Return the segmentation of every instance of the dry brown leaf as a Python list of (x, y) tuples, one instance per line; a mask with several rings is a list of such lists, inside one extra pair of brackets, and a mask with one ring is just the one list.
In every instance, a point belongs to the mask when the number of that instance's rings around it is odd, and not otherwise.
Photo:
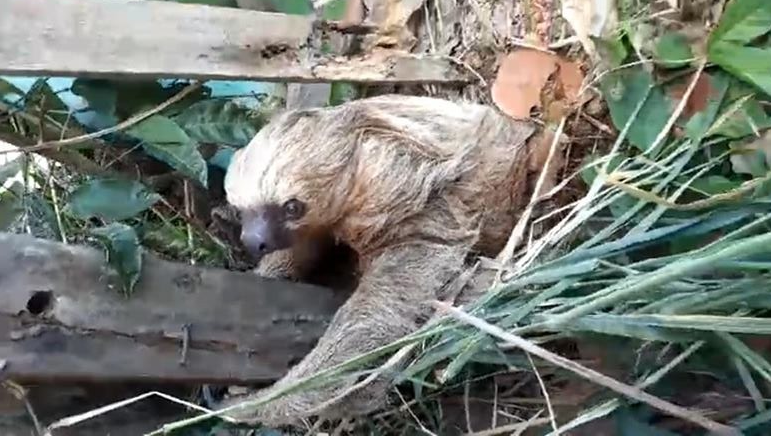
[(415, 40), (414, 36), (407, 27), (407, 23), (412, 16), (423, 4), (425, 0), (362, 0), (363, 4), (369, 12), (366, 21), (377, 25), (379, 29), (373, 40), (367, 44), (369, 46), (408, 49), (414, 44)]
[[(685, 120), (690, 119), (693, 115), (706, 109), (708, 105), (710, 97), (714, 97), (715, 90), (712, 85), (710, 76), (701, 73), (685, 106), (681, 116)], [(668, 92), (674, 101), (680, 101), (684, 96), (689, 85), (693, 79), (691, 75), (688, 79), (670, 87)]]
[(580, 91), (584, 80), (584, 75), (578, 63), (573, 61), (569, 61), (560, 58), (557, 61), (559, 68), (557, 76), (557, 79), (561, 89), (561, 93), (564, 99), (570, 104), (574, 104), (578, 100)]
[(553, 55), (546, 52), (528, 48), (521, 48), (510, 53), (503, 58), (491, 90), (492, 98), (501, 111), (514, 118), (528, 118), (533, 107), (541, 107), (541, 92), (548, 79), (557, 69), (557, 58)]

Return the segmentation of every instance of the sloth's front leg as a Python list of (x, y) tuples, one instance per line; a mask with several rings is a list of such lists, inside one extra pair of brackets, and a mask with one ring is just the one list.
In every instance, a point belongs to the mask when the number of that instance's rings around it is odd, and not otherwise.
[(275, 251), (264, 256), (252, 271), (256, 274), (264, 277), (288, 280), (296, 281), (302, 278), (304, 271), (303, 265), (298, 260), (293, 248), (283, 250)]
[[(311, 375), (383, 346), (416, 330), (431, 312), (426, 303), (438, 296), (442, 288), (462, 269), (466, 248), (433, 243), (417, 242), (388, 249), (370, 262), (354, 293), (334, 316), (327, 330), (310, 353), (273, 386), (249, 396), (250, 400), (275, 392)], [(387, 396), (388, 380), (381, 380), (361, 390), (352, 393), (318, 411), (318, 407), (342, 393), (357, 382), (358, 376), (352, 375), (320, 388), (303, 388), (294, 393), (281, 397), (255, 410), (228, 413), (231, 417), (272, 426), (298, 423), (301, 418), (314, 414), (333, 419), (366, 413), (383, 405)], [(245, 398), (229, 399), (228, 404), (239, 402)]]

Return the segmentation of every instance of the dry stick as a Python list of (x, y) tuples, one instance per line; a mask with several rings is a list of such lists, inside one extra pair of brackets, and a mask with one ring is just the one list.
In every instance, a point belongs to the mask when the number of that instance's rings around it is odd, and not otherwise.
[[(82, 135), (61, 140), (43, 142), (34, 146), (24, 147), (24, 152), (32, 152), (60, 147), (75, 144), (94, 139), (123, 130), (136, 124), (164, 110), (173, 104), (178, 102), (202, 86), (202, 82), (193, 82), (181, 91), (154, 108), (135, 115), (116, 125), (99, 131)], [(10, 153), (7, 151), (0, 151), (0, 154)]]
[[(183, 405), (190, 408), (204, 412), (210, 412), (210, 410), (193, 403), (188, 402), (158, 391), (149, 391), (132, 398), (121, 400), (80, 414), (63, 418), (53, 423), (49, 424), (45, 431), (45, 436), (51, 436), (54, 429), (70, 427), (132, 404), (150, 397), (157, 396), (172, 402)], [(228, 422), (235, 422), (226, 416), (221, 417)]]
[(640, 390), (640, 389), (623, 383), (568, 359), (553, 353), (527, 340), (507, 332), (502, 329), (476, 317), (470, 315), (451, 305), (435, 300), (432, 304), (439, 310), (446, 311), (458, 320), (471, 325), (484, 332), (506, 341), (520, 348), (526, 352), (533, 354), (558, 366), (573, 372), (582, 377), (628, 397), (647, 404), (669, 414), (690, 421), (720, 435), (740, 436), (741, 432), (733, 427), (718, 423), (690, 410), (666, 401)]
[(696, 71), (689, 85), (672, 114), (668, 120), (665, 126), (659, 133), (649, 148), (643, 152), (643, 155), (649, 155), (659, 147), (660, 143), (665, 140), (674, 124), (680, 117), (697, 83), (700, 78), (707, 63), (707, 58), (705, 57), (700, 61)]
[(540, 198), (540, 193), (549, 168), (549, 164), (552, 160), (564, 128), (566, 117), (563, 117), (560, 122), (557, 128), (543, 169), (540, 174), (535, 187), (531, 195), (530, 201), (517, 223), (510, 236), (505, 246), (495, 259), (501, 266), (496, 275), (496, 282), (499, 282), (505, 265), (511, 260), (514, 250), (520, 243), (535, 206), (538, 202)]
[(530, 353), (525, 353), (527, 357), (536, 377), (543, 394), (552, 427), (557, 436), (559, 435), (559, 432), (554, 411), (552, 405), (551, 400), (544, 382), (534, 362)]

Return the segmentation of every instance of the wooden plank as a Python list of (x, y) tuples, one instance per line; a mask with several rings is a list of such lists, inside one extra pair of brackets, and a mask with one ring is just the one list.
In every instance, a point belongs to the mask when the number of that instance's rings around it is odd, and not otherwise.
[(471, 80), (468, 74), (448, 59), (384, 51), (353, 57), (331, 57), (309, 52), (309, 42), (315, 35), (312, 17), (192, 4), (141, 0), (3, 0), (4, 13), (0, 15), (0, 74), (13, 75), (98, 77), (220, 79), (243, 79), (267, 81), (310, 82), (344, 81), (381, 83), (397, 82), (406, 83), (463, 82)]
[[(20, 380), (73, 381), (83, 380), (94, 381), (152, 380), (223, 383), (242, 382), (268, 382), (276, 379), (311, 349), (345, 296), (325, 288), (262, 278), (250, 273), (192, 266), (145, 255), (143, 272), (134, 295), (125, 299), (116, 290), (116, 274), (109, 268), (101, 251), (90, 247), (70, 245), (19, 235), (0, 233), (0, 359), (7, 361), (0, 375)], [(189, 346), (185, 365), (180, 365), (183, 331), (187, 325), (189, 329)]]

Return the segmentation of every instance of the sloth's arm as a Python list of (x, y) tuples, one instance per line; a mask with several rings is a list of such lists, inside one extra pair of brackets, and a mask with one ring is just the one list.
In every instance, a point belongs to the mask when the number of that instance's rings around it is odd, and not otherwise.
[[(443, 286), (461, 270), (466, 250), (458, 247), (429, 243), (414, 243), (389, 249), (371, 261), (354, 294), (338, 311), (314, 349), (279, 381), (269, 388), (250, 396), (254, 399), (289, 385), (296, 381), (384, 345), (414, 331), (429, 312), (425, 303), (437, 297)], [(386, 398), (388, 380), (382, 380), (350, 395), (321, 411), (313, 410), (357, 382), (354, 376), (319, 389), (302, 389), (297, 393), (281, 397), (251, 413), (241, 412), (232, 416), (273, 426), (294, 423), (310, 411), (332, 419), (352, 414), (366, 413), (382, 405)], [(227, 402), (231, 404), (243, 399)]]
[(301, 279), (303, 270), (296, 257), (293, 249), (291, 248), (270, 253), (263, 257), (253, 272), (264, 277), (292, 280), (297, 280)]

